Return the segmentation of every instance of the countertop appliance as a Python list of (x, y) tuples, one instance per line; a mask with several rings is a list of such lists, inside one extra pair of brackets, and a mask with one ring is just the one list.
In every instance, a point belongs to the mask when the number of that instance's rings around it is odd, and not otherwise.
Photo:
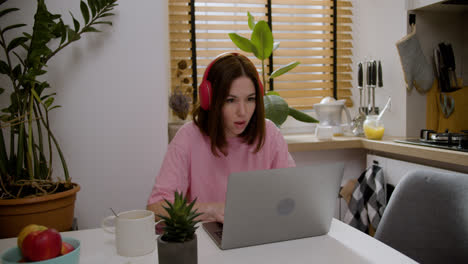
[(438, 133), (433, 130), (422, 129), (420, 132), (420, 138), (413, 139), (395, 140), (393, 141), (400, 143), (404, 143), (438, 148), (457, 151), (468, 152), (468, 130), (463, 130), (459, 132), (452, 132), (446, 131), (442, 133)]

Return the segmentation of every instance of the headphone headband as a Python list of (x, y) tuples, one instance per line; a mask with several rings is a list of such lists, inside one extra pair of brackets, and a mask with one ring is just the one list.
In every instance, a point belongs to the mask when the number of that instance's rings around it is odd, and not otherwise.
[[(205, 110), (210, 110), (211, 100), (213, 94), (211, 82), (207, 79), (211, 68), (218, 60), (220, 58), (225, 56), (226, 55), (231, 54), (235, 56), (241, 56), (248, 60), (249, 60), (246, 56), (236, 52), (228, 52), (217, 55), (215, 58), (207, 67), (204, 73), (202, 81), (199, 87), (199, 94), (200, 104), (201, 108)], [(258, 83), (260, 94), (263, 95), (263, 86), (260, 80), (258, 72), (256, 70)]]

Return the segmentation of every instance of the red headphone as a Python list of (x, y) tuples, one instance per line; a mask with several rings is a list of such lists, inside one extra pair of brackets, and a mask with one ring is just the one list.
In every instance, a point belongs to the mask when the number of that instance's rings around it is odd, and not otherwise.
[[(213, 95), (211, 81), (207, 80), (209, 73), (210, 70), (212, 66), (219, 58), (224, 56), (228, 54), (231, 54), (235, 56), (241, 56), (247, 59), (249, 59), (247, 57), (239, 53), (227, 52), (228, 53), (223, 53), (217, 56), (207, 67), (204, 73), (202, 81), (199, 87), (199, 96), (201, 109), (208, 110), (210, 109), (212, 95), (212, 93)], [(263, 86), (260, 80), (260, 78), (258, 72), (256, 71), (257, 72), (257, 76), (258, 84), (261, 95), (263, 95)]]

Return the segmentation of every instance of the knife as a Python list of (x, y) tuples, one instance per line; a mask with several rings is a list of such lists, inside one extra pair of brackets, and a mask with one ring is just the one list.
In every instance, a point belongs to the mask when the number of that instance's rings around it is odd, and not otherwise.
[(382, 68), (381, 62), (379, 59), (378, 64), (378, 87), (383, 87), (383, 83)]
[(372, 74), (371, 69), (371, 61), (368, 61), (366, 67), (366, 75), (367, 83), (366, 87), (367, 91), (367, 112), (368, 114), (371, 110), (371, 78)]
[(358, 87), (360, 96), (359, 99), (359, 113), (361, 113), (362, 109), (362, 100), (363, 82), (363, 71), (362, 64), (363, 63), (359, 62), (358, 67)]
[(377, 64), (375, 60), (373, 61), (372, 62), (372, 85), (375, 89), (377, 82)]
[(377, 114), (377, 112), (375, 106), (375, 89), (377, 81), (377, 64), (375, 60), (374, 59), (371, 63), (371, 79), (372, 97), (372, 107), (371, 105), (372, 114)]

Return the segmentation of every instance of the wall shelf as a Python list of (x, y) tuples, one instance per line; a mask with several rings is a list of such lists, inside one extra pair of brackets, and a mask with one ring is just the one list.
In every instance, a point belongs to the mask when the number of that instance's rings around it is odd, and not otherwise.
[(459, 13), (468, 12), (468, 0), (446, 0), (442, 1), (438, 0), (408, 0), (408, 5), (407, 7), (408, 11), (425, 11), (448, 12), (452, 12)]

